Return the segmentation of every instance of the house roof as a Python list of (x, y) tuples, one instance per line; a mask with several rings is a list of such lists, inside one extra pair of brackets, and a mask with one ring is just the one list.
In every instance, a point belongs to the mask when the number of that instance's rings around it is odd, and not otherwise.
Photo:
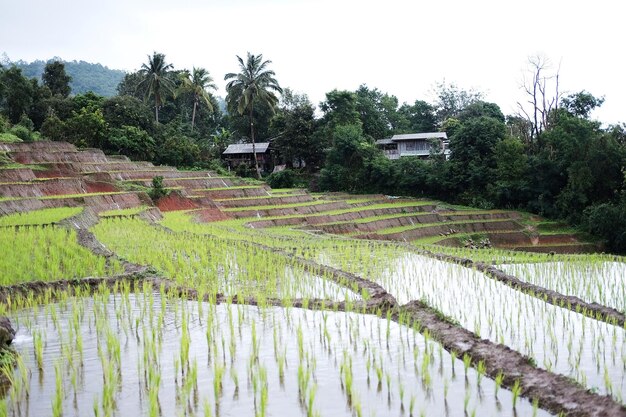
[(378, 145), (387, 145), (395, 143), (391, 140), (393, 139), (379, 139), (378, 141), (377, 139), (375, 143)]
[[(224, 155), (233, 154), (253, 154), (253, 148), (251, 143), (247, 143), (245, 144), (233, 144), (229, 145), (223, 153)], [(269, 146), (269, 142), (264, 142), (260, 143), (255, 143), (256, 153), (263, 153), (267, 152)]]
[(392, 141), (414, 140), (427, 139), (439, 138), (440, 139), (447, 139), (447, 134), (444, 132), (429, 132), (427, 133), (417, 133), (405, 134), (395, 135), (389, 140)]

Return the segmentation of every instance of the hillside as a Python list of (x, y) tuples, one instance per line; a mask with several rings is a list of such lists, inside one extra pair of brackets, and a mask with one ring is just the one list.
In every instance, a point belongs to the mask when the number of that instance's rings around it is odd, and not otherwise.
[(125, 71), (119, 70), (111, 69), (98, 63), (90, 63), (83, 61), (66, 61), (55, 57), (47, 61), (41, 60), (36, 60), (30, 63), (21, 60), (11, 63), (22, 69), (23, 74), (29, 78), (40, 78), (47, 62), (57, 59), (64, 62), (66, 73), (72, 77), (70, 84), (72, 90), (72, 94), (80, 94), (92, 91), (97, 94), (107, 97), (113, 96), (117, 94), (116, 88), (125, 75)]
[(134, 162), (125, 157), (107, 156), (99, 149), (79, 150), (67, 142), (0, 143), (0, 149), (13, 164), (0, 168), (0, 215), (49, 208), (88, 206), (97, 212), (154, 205), (148, 196), (153, 176), (164, 177), (163, 185), (171, 192), (169, 196), (160, 200), (156, 206), (162, 211), (191, 210), (190, 215), (200, 221), (231, 220), (231, 227), (260, 229), (269, 228), (289, 229), (302, 233), (324, 233), (371, 240), (405, 242), (420, 245), (434, 245), (441, 250), (445, 247), (484, 248), (493, 247), (531, 252), (579, 253), (596, 251), (596, 245), (581, 242), (573, 231), (563, 229), (562, 225), (507, 210), (480, 210), (467, 207), (451, 206), (440, 201), (404, 198), (392, 198), (379, 194), (358, 196), (340, 193), (313, 194), (301, 189), (274, 190), (263, 183), (249, 184), (239, 177), (223, 176), (211, 171), (180, 171), (170, 167), (153, 165), (147, 162)]
[[(419, 414), (464, 417), (471, 415), (547, 417), (555, 415), (586, 416), (624, 416), (626, 387), (615, 382), (626, 379), (624, 363), (625, 284), (626, 262), (616, 256), (560, 254), (595, 249), (573, 241), (563, 228), (515, 211), (471, 209), (430, 200), (336, 193), (313, 194), (301, 189), (270, 189), (266, 184), (208, 171), (184, 171), (104, 154), (100, 149), (79, 149), (67, 142), (0, 143), (0, 303), (7, 318), (0, 319), (0, 345), (13, 342), (17, 365), (0, 369), (12, 383), (4, 405), (7, 416), (26, 409), (33, 415), (106, 415), (148, 415), (179, 415), (182, 408), (196, 415), (220, 415), (220, 409), (244, 416), (255, 403), (270, 410), (257, 415), (321, 415), (342, 416), (389, 415), (392, 407), (411, 417), (415, 404), (428, 406)], [(510, 250), (457, 248), (465, 236), (477, 233)], [(170, 194), (153, 203), (149, 186), (157, 175)], [(322, 369), (324, 382), (317, 387), (315, 369)], [(340, 407), (327, 406), (334, 394)]]

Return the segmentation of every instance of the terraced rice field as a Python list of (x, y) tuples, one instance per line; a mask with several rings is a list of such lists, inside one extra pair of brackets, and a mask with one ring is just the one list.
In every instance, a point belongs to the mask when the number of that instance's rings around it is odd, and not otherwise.
[[(0, 373), (4, 376), (0, 416), (154, 416), (297, 415), (308, 416), (623, 416), (626, 370), (624, 259), (604, 254), (560, 254), (594, 249), (569, 231), (529, 222), (526, 215), (509, 211), (484, 211), (450, 206), (437, 201), (338, 194), (312, 194), (303, 189), (275, 189), (208, 171), (189, 173), (74, 148), (67, 143), (0, 144), (14, 163), (0, 171), (0, 314), (9, 318), (17, 332)], [(142, 188), (159, 174), (173, 191), (155, 205)], [(500, 248), (472, 249), (462, 247), (465, 239), (501, 241)], [(539, 251), (512, 251), (513, 246)]]

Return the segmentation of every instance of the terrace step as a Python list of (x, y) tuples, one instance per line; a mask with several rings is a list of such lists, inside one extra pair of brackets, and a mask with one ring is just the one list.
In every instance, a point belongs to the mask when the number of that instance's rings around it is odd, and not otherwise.
[(79, 162), (86, 163), (90, 162), (95, 163), (107, 163), (107, 156), (100, 150), (76, 151), (50, 152), (43, 150), (15, 151), (9, 153), (10, 157), (15, 161), (19, 163), (26, 164), (53, 163), (60, 162)]
[(543, 253), (567, 254), (572, 253), (595, 253), (599, 251), (599, 247), (592, 243), (583, 243), (579, 242), (577, 243), (555, 245), (531, 245), (527, 246), (519, 245), (513, 245), (509, 246), (505, 245), (499, 247), (510, 250)]
[(67, 142), (47, 141), (37, 141), (33, 142), (4, 143), (0, 143), (0, 152), (14, 152), (31, 151), (44, 150), (49, 153), (56, 152), (76, 152), (77, 148), (73, 145)]
[(321, 212), (335, 210), (341, 210), (350, 208), (350, 205), (342, 201), (335, 201), (331, 202), (311, 204), (306, 204), (294, 206), (280, 207), (264, 209), (254, 209), (228, 210), (228, 214), (237, 219), (241, 218), (285, 216), (296, 215), (308, 215)]
[(475, 233), (505, 230), (509, 231), (512, 230), (521, 229), (521, 225), (513, 220), (505, 219), (486, 222), (460, 223), (442, 223), (438, 225), (419, 227), (398, 232), (385, 234), (373, 233), (362, 234), (356, 237), (361, 238), (379, 240), (388, 240), (411, 241), (426, 237), (450, 233), (451, 229), (462, 233)]
[(405, 206), (381, 208), (367, 208), (357, 211), (351, 211), (342, 213), (328, 214), (320, 214), (304, 217), (295, 217), (267, 220), (261, 220), (249, 222), (248, 225), (257, 228), (261, 228), (278, 226), (297, 225), (306, 224), (313, 225), (343, 221), (352, 221), (369, 217), (408, 213), (429, 212), (436, 208), (436, 204), (418, 205), (412, 206)]
[(19, 212), (24, 212), (48, 208), (71, 207), (87, 206), (92, 208), (96, 212), (136, 207), (147, 204), (151, 204), (151, 201), (145, 193), (139, 193), (129, 192), (131, 193), (99, 194), (69, 197), (51, 198), (30, 198), (0, 201), (0, 215), (4, 215)]
[(174, 171), (175, 167), (163, 166), (156, 167), (151, 162), (127, 162), (105, 161), (106, 162), (94, 163), (84, 163), (74, 168), (77, 172), (84, 173), (119, 171), (144, 171), (148, 170), (161, 171)]
[(87, 181), (77, 178), (54, 178), (40, 181), (0, 184), (0, 197), (18, 197), (23, 198), (40, 197), (69, 194), (83, 194), (105, 192), (114, 192), (119, 191), (111, 184), (107, 183)]
[(453, 222), (462, 221), (508, 219), (517, 219), (521, 216), (516, 213), (508, 212), (492, 213), (470, 214), (466, 214), (462, 212), (448, 213), (426, 213), (407, 216), (407, 215), (365, 222), (349, 222), (333, 224), (323, 224), (315, 226), (316, 228), (332, 234), (343, 234), (359, 232), (363, 233), (374, 232), (382, 229), (423, 224)]
[(32, 169), (28, 168), (22, 168), (2, 169), (0, 166), (0, 182), (10, 182), (29, 181), (37, 179)]
[(249, 197), (270, 196), (271, 189), (267, 186), (252, 186), (244, 188), (238, 188), (236, 186), (229, 188), (203, 189), (190, 191), (195, 195), (202, 196), (213, 199), (223, 199), (242, 198)]
[(193, 215), (198, 222), (207, 223), (216, 221), (220, 221), (232, 219), (232, 217), (227, 213), (222, 211), (217, 208), (203, 208), (193, 212)]
[[(168, 178), (163, 180), (163, 186), (170, 188), (183, 188), (190, 191), (194, 189), (205, 189), (235, 186), (235, 182), (233, 179), (224, 177), (192, 177), (190, 178)], [(146, 178), (142, 179), (130, 180), (128, 182), (148, 187), (152, 185), (152, 178)]]
[(308, 194), (301, 195), (279, 196), (271, 196), (259, 198), (260, 197), (234, 199), (216, 200), (216, 202), (220, 207), (227, 208), (262, 206), (281, 205), (299, 203), (310, 202), (315, 200)]
[(174, 190), (165, 197), (161, 198), (157, 203), (157, 207), (162, 211), (166, 211), (189, 210), (201, 208), (208, 208), (217, 209), (216, 204), (211, 200), (205, 197), (188, 197), (182, 191)]
[(170, 167), (154, 167), (154, 169), (134, 170), (130, 170), (110, 171), (108, 172), (114, 180), (118, 181), (137, 180), (141, 180), (150, 179), (156, 176), (161, 176), (165, 179), (186, 178), (191, 176), (196, 177), (219, 177), (219, 175), (211, 171), (194, 171), (193, 173), (186, 171), (178, 171), (169, 169)]

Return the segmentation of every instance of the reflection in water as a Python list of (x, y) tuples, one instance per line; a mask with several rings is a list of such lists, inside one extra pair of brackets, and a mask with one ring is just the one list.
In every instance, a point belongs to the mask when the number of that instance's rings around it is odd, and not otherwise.
[[(97, 294), (92, 298), (68, 298), (62, 302), (16, 311), (10, 319), (19, 327), (15, 347), (21, 354), (23, 366), (16, 368), (14, 385), (6, 398), (10, 414), (18, 416), (47, 416), (62, 412), (63, 417), (92, 415), (101, 416), (223, 416), (351, 416), (420, 415), (470, 416), (514, 416), (511, 393), (484, 377), (414, 330), (374, 316), (336, 312), (319, 312), (290, 308), (218, 305), (180, 300), (150, 293)], [(525, 400), (519, 400), (516, 407), (521, 415), (532, 415), (532, 406)], [(38, 368), (38, 356), (43, 362)], [(540, 410), (537, 415), (548, 415)]]

